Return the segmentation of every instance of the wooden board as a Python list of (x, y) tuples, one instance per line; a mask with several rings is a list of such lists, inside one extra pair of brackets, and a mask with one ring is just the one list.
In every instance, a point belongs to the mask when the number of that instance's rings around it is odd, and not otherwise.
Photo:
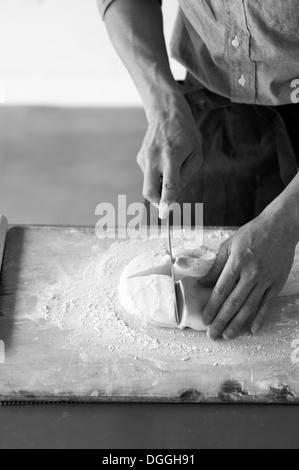
[[(227, 364), (216, 367), (206, 361), (184, 361), (165, 355), (159, 361), (150, 350), (138, 360), (131, 355), (108, 348), (99, 342), (94, 344), (92, 355), (89, 346), (82, 350), (82, 337), (80, 347), (70, 340), (73, 328), (64, 329), (47, 320), (51, 314), (51, 304), (45, 306), (45, 319), (41, 314), (40, 298), (49, 292), (49, 297), (59, 299), (66, 281), (71, 284), (87, 264), (94, 260), (95, 254), (99, 262), (114, 242), (113, 240), (97, 240), (93, 229), (50, 227), (15, 227), (10, 230), (7, 237), (1, 282), (0, 311), (0, 338), (5, 344), (5, 364), (0, 364), (0, 403), (64, 402), (136, 401), (175, 402), (238, 402), (299, 403), (299, 366), (291, 363), (291, 345), (277, 345), (285, 356), (276, 364), (269, 359), (247, 362), (245, 353), (240, 363)], [(277, 301), (273, 315), (287, 307), (290, 300), (282, 299)], [(281, 326), (274, 332), (279, 341)], [(69, 315), (76, 315), (76, 309), (72, 309)]]

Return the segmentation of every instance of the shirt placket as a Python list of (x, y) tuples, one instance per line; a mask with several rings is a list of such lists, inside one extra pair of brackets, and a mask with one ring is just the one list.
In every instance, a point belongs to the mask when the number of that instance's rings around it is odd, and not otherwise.
[(227, 16), (225, 40), (225, 50), (226, 56), (229, 66), (229, 71), (231, 90), (231, 95), (232, 101), (243, 103), (256, 103), (256, 64), (250, 59), (251, 35), (247, 25), (246, 6), (243, 0), (226, 0), (226, 12)]

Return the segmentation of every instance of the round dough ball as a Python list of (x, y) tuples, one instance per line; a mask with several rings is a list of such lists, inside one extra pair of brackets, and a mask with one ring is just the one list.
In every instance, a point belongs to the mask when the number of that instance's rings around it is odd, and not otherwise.
[(129, 313), (147, 323), (157, 326), (169, 328), (190, 328), (201, 331), (207, 329), (203, 324), (201, 319), (204, 308), (213, 290), (198, 286), (197, 279), (206, 275), (211, 268), (216, 258), (215, 254), (206, 249), (194, 250), (185, 250), (181, 249), (175, 251), (176, 262), (174, 267), (177, 281), (182, 281), (177, 284), (179, 311), (179, 324), (176, 320), (173, 282), (171, 277), (170, 260), (169, 254), (165, 251), (161, 253), (145, 253), (134, 258), (123, 271), (120, 282), (119, 291), (120, 301), (124, 309)]

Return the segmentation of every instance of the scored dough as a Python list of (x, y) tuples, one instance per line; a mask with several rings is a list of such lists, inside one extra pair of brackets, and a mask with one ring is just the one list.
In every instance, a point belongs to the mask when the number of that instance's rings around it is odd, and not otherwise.
[(177, 326), (175, 315), (174, 300), (174, 291), (171, 277), (163, 275), (151, 275), (126, 279), (122, 278), (119, 291), (121, 304), (126, 311), (145, 322), (157, 326), (169, 328), (176, 328)]
[[(216, 260), (216, 253), (209, 251), (207, 248), (203, 247), (200, 249), (174, 249), (173, 253), (176, 260), (174, 267), (176, 280), (179, 281), (187, 277), (191, 277), (199, 279), (207, 275)], [(171, 276), (169, 255), (165, 249), (162, 253), (143, 253), (132, 260), (124, 270), (121, 278), (134, 278), (152, 275), (162, 275)]]
[(207, 248), (203, 247), (200, 249), (186, 249), (174, 251), (174, 255), (176, 259), (176, 262), (174, 268), (175, 270), (176, 280), (180, 280), (187, 277), (191, 277), (199, 279), (207, 275), (214, 264), (216, 259), (216, 253), (209, 251)]
[(216, 254), (205, 248), (194, 250), (188, 250), (184, 249), (174, 250), (176, 261), (174, 267), (176, 279), (179, 283), (178, 288), (178, 298), (180, 317), (179, 325), (176, 320), (173, 285), (170, 269), (170, 261), (169, 254), (165, 251), (161, 253), (145, 253), (132, 260), (124, 270), (121, 277), (119, 289), (120, 300), (123, 307), (127, 312), (147, 323), (157, 326), (168, 328), (191, 328), (195, 330), (207, 330), (201, 319), (204, 308), (210, 297), (212, 289), (200, 287), (197, 280), (204, 277), (210, 270), (216, 258)]
[[(216, 254), (204, 247), (194, 250), (183, 249), (173, 250), (176, 261), (174, 267), (175, 274), (178, 285), (177, 293), (179, 308), (179, 325), (176, 320), (173, 287), (170, 269), (170, 258), (166, 250), (160, 253), (145, 253), (132, 260), (124, 270), (121, 277), (119, 289), (120, 300), (123, 307), (127, 312), (147, 323), (157, 326), (168, 328), (189, 328), (199, 331), (207, 330), (202, 321), (202, 316), (204, 309), (207, 304), (212, 292), (212, 288), (204, 288), (199, 285), (198, 280), (208, 274), (216, 259)], [(279, 296), (290, 296), (299, 294), (299, 246), (296, 253), (293, 267), (287, 282)]]

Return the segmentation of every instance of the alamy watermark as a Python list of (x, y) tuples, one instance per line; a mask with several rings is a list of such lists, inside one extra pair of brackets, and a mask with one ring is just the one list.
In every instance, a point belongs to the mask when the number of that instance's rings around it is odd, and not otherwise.
[(291, 100), (293, 104), (298, 104), (299, 102), (299, 79), (296, 79), (292, 81), (291, 86), (294, 90), (291, 94)]
[[(166, 224), (166, 220), (160, 221), (157, 208), (152, 205), (138, 202), (128, 204), (126, 195), (118, 195), (117, 207), (110, 203), (102, 203), (97, 206), (95, 213), (99, 218), (95, 229), (96, 235), (99, 239), (108, 238), (116, 239), (157, 238), (167, 238)], [(193, 204), (189, 203), (181, 204), (175, 203), (170, 208), (172, 229), (173, 228), (173, 238), (181, 238), (183, 233), (185, 239), (199, 246), (203, 245), (203, 204), (195, 203)]]

